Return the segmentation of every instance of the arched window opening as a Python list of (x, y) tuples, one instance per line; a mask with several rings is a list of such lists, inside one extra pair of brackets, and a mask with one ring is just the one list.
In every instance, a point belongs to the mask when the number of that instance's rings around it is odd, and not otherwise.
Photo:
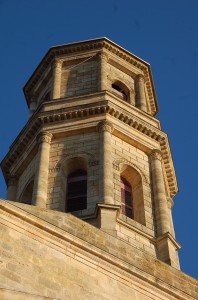
[(20, 197), (19, 202), (26, 204), (32, 205), (30, 204), (32, 204), (32, 200), (33, 190), (34, 181), (32, 180), (26, 187), (22, 193)]
[(119, 81), (115, 81), (117, 82), (112, 83), (112, 91), (113, 93), (121, 98), (122, 98), (122, 100), (129, 102), (129, 91), (127, 87), (121, 82)]
[(142, 178), (140, 174), (136, 169), (132, 167), (127, 165), (123, 165), (121, 171), (120, 179), (121, 189), (121, 202), (122, 214), (144, 225), (146, 224), (145, 215), (144, 202), (143, 189), (143, 185)]
[(134, 218), (133, 201), (132, 193), (132, 189), (130, 184), (125, 178), (121, 177), (121, 183), (120, 181), (121, 187), (121, 204), (122, 214), (123, 214), (128, 217), (132, 219)]
[(67, 180), (67, 188), (66, 207), (66, 212), (71, 212), (86, 209), (87, 207), (87, 172), (83, 170), (79, 169), (69, 174)]

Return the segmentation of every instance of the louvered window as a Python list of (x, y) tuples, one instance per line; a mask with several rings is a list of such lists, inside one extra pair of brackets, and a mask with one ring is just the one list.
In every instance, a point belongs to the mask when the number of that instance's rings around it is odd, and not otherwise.
[(87, 207), (87, 175), (86, 171), (82, 170), (77, 170), (69, 175), (67, 181), (67, 188), (66, 207), (66, 212), (71, 212), (86, 209)]
[(133, 219), (134, 217), (133, 207), (132, 190), (131, 186), (127, 180), (125, 178), (121, 177), (121, 199), (122, 205), (121, 203), (122, 214), (123, 214), (128, 217)]

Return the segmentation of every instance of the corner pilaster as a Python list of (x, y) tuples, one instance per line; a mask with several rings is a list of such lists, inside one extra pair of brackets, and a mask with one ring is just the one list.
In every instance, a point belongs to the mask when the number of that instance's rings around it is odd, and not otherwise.
[(147, 112), (147, 107), (145, 91), (145, 85), (144, 87), (145, 81), (144, 76), (141, 74), (139, 74), (136, 78), (136, 99), (138, 108), (146, 112)]
[(99, 90), (102, 91), (106, 90), (107, 88), (107, 67), (108, 59), (109, 59), (107, 54), (103, 52), (102, 51), (99, 55), (99, 68), (100, 72), (99, 79)]
[(33, 191), (33, 203), (37, 206), (41, 207), (46, 208), (47, 198), (48, 175), (49, 169), (49, 163), (50, 147), (52, 136), (53, 135), (48, 132), (41, 132), (37, 137), (37, 141), (39, 145), (38, 153), (37, 168), (37, 172), (35, 176), (34, 186)]
[(100, 172), (100, 198), (102, 203), (107, 204), (114, 204), (113, 195), (113, 173), (112, 158), (112, 154), (111, 139), (113, 130), (113, 126), (111, 122), (105, 120), (105, 121), (100, 122), (98, 125), (98, 130), (100, 134)]
[(16, 201), (17, 187), (17, 177), (15, 176), (11, 176), (8, 181), (7, 193), (6, 198), (8, 200), (12, 201)]
[(61, 81), (62, 64), (62, 61), (57, 59), (53, 62), (52, 68), (53, 70), (53, 76), (52, 81), (53, 79), (52, 92), (52, 99), (59, 99), (60, 97)]
[(155, 149), (151, 152), (150, 157), (150, 164), (151, 168), (153, 195), (154, 197), (155, 215), (157, 233), (157, 236), (160, 236), (170, 231), (169, 215), (166, 196), (164, 180), (163, 176), (162, 161), (161, 163), (162, 159), (161, 151), (156, 149)]

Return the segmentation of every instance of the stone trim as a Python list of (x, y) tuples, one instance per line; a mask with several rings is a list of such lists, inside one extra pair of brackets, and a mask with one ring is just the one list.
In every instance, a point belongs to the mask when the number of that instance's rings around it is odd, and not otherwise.
[(174, 205), (174, 201), (170, 198), (168, 196), (167, 200), (167, 204), (169, 209), (173, 209), (172, 208)]
[(44, 143), (44, 142), (46, 143), (51, 144), (51, 140), (53, 136), (51, 133), (47, 132), (40, 132), (37, 136), (37, 140), (38, 144)]
[(62, 66), (63, 60), (57, 59), (56, 58), (53, 62), (51, 67), (54, 69), (55, 68), (61, 68)]
[(170, 239), (174, 246), (175, 246), (176, 250), (182, 249), (181, 248), (181, 246), (169, 232), (168, 232), (164, 234), (163, 235), (158, 237), (159, 238), (154, 239), (153, 242), (154, 243), (157, 245), (159, 243), (163, 240), (165, 240)]
[(97, 128), (99, 132), (108, 131), (110, 133), (112, 133), (114, 129), (113, 124), (110, 122), (105, 120), (103, 121), (98, 124)]
[(158, 160), (162, 161), (162, 155), (161, 151), (157, 149), (153, 149), (150, 154), (150, 156), (151, 160), (158, 159)]
[(38, 114), (38, 118), (35, 120), (31, 118), (25, 127), (20, 134), (20, 138), (15, 142), (11, 145), (9, 152), (3, 160), (1, 164), (5, 176), (7, 179), (7, 174), (9, 174), (9, 169), (18, 158), (20, 154), (24, 151), (30, 143), (38, 131), (41, 125), (49, 124), (62, 121), (69, 119), (81, 118), (96, 115), (105, 114), (105, 113), (121, 121), (127, 125), (135, 129), (149, 137), (157, 141), (160, 145), (168, 182), (170, 191), (170, 196), (174, 197), (178, 190), (177, 183), (175, 175), (174, 166), (172, 160), (170, 148), (168, 142), (167, 135), (159, 129), (154, 127), (137, 117), (133, 115), (125, 110), (118, 108), (115, 104), (108, 100), (104, 100), (93, 104), (87, 104), (80, 107), (78, 106), (73, 106), (70, 108), (61, 109), (48, 112), (40, 113)]
[(125, 164), (132, 167), (133, 168), (139, 173), (143, 180), (143, 184), (144, 183), (148, 184), (148, 180), (147, 180), (146, 176), (140, 168), (133, 163), (123, 158), (115, 160), (113, 162), (113, 167), (114, 169), (119, 171), (120, 173), (121, 167), (121, 166)]

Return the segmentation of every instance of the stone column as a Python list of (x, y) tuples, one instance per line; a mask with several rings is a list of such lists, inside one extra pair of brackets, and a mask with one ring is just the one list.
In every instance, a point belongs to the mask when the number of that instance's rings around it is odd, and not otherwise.
[(172, 208), (174, 205), (174, 203), (172, 199), (171, 198), (167, 198), (167, 202), (169, 215), (170, 225), (170, 231), (171, 235), (175, 238), (175, 234), (173, 222), (172, 215)]
[(107, 54), (106, 54), (103, 52), (101, 52), (99, 56), (100, 62), (99, 67), (100, 73), (99, 78), (100, 76), (99, 81), (100, 84), (99, 89), (101, 91), (103, 91), (107, 89), (107, 68), (108, 58)]
[(32, 95), (29, 109), (29, 117), (33, 116), (32, 115), (35, 111), (37, 107), (37, 103), (36, 98), (37, 97), (33, 96)]
[(136, 78), (136, 96), (137, 104), (138, 108), (146, 112), (147, 112), (147, 107), (146, 100), (145, 89), (144, 82), (145, 84), (144, 76), (140, 74)]
[(151, 171), (152, 179), (153, 191), (155, 210), (155, 215), (157, 230), (157, 235), (160, 236), (168, 232), (170, 232), (170, 228), (169, 215), (166, 196), (164, 180), (163, 173), (162, 164), (162, 160), (161, 151), (157, 150), (153, 150), (150, 155)]
[(52, 66), (53, 70), (53, 74), (52, 91), (52, 99), (59, 99), (60, 97), (61, 81), (62, 64), (62, 61), (60, 60), (55, 60)]
[(15, 176), (11, 176), (8, 180), (8, 184), (7, 191), (6, 199), (12, 201), (16, 201), (17, 187), (17, 180)]
[(48, 175), (49, 164), (50, 146), (51, 140), (53, 135), (47, 132), (42, 132), (38, 135), (37, 140), (39, 144), (37, 166), (37, 172), (35, 176), (34, 186), (33, 191), (33, 204), (40, 207), (46, 208), (47, 198)]
[(101, 121), (98, 126), (98, 129), (100, 133), (100, 197), (103, 203), (106, 204), (114, 204), (113, 195), (113, 174), (112, 157), (111, 138), (113, 130), (113, 126), (110, 122), (106, 121)]

